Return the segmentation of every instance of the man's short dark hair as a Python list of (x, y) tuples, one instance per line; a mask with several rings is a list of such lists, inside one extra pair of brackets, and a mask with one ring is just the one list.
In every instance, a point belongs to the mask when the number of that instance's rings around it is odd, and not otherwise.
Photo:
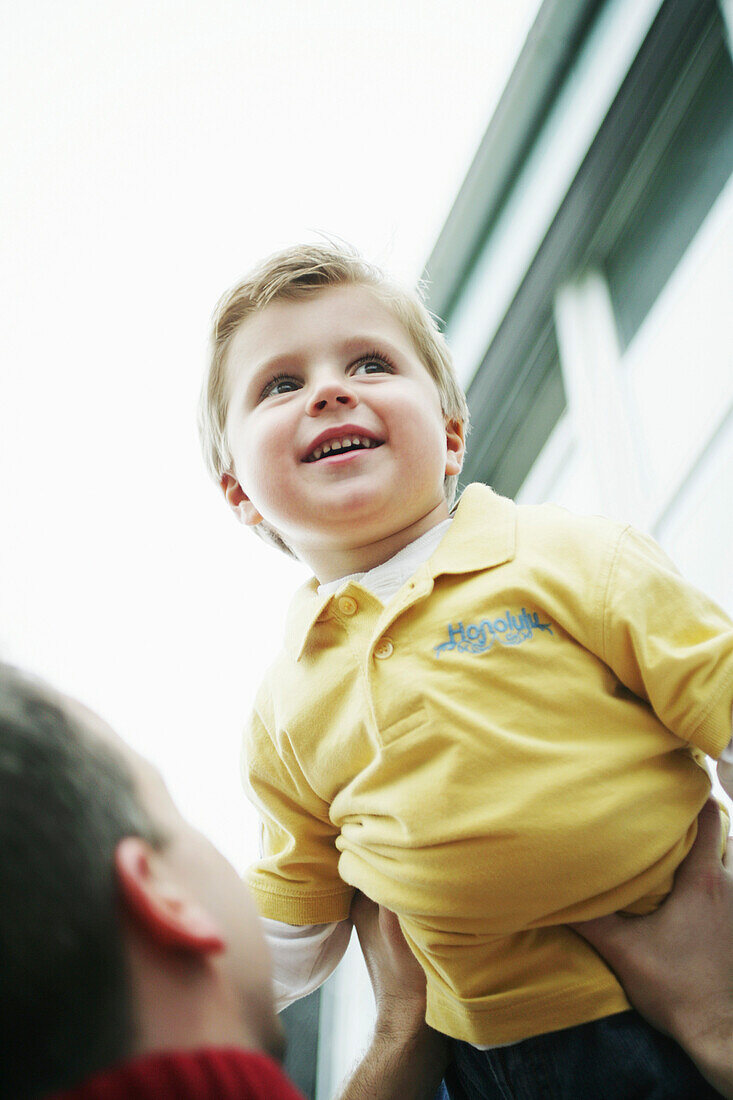
[(113, 865), (116, 843), (126, 835), (142, 836), (157, 845), (158, 833), (137, 799), (132, 775), (121, 755), (84, 730), (45, 687), (0, 662), (0, 1095), (6, 1100), (26, 1100), (70, 1085), (129, 1054), (133, 1037), (133, 1022)]

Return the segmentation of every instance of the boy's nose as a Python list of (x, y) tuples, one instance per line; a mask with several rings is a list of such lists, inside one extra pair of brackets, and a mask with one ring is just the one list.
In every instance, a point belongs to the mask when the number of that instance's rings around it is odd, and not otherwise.
[(315, 416), (330, 408), (347, 407), (352, 408), (356, 406), (358, 400), (353, 390), (342, 380), (325, 380), (315, 390), (309, 402), (306, 410), (308, 415)]

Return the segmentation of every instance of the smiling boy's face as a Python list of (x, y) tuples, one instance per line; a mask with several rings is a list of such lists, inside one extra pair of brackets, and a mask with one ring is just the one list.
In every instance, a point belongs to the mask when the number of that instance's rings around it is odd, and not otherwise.
[(277, 300), (247, 319), (233, 338), (227, 357), (228, 390), (227, 436), (233, 459), (233, 470), (221, 480), (227, 499), (244, 523), (256, 524), (264, 518), (323, 581), (378, 564), (449, 515), (442, 484), (446, 475), (459, 473), (463, 455), (463, 429), (455, 421), (446, 426), (437, 389), (406, 332), (386, 304), (365, 286), (349, 285), (324, 289), (298, 301)]

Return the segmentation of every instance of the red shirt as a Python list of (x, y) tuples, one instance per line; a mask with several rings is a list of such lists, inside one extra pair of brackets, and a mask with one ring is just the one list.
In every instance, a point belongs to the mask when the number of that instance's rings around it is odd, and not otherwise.
[(217, 1048), (193, 1051), (155, 1053), (121, 1064), (94, 1076), (73, 1089), (54, 1094), (52, 1100), (179, 1100), (304, 1100), (302, 1094), (290, 1083), (281, 1070), (268, 1056), (260, 1052)]

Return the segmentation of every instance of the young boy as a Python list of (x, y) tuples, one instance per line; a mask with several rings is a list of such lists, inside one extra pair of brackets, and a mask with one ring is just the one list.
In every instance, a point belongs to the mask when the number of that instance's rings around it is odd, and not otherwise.
[(702, 754), (719, 757), (730, 741), (733, 694), (733, 626), (720, 610), (681, 578), (652, 540), (603, 518), (574, 516), (554, 506), (518, 507), (480, 484), (468, 487), (452, 517), (451, 506), (463, 457), (468, 414), (444, 341), (422, 303), (348, 251), (310, 245), (273, 256), (223, 298), (216, 311), (210, 368), (202, 399), (202, 433), (209, 466), (239, 520), (312, 567), (314, 578), (294, 597), (283, 650), (258, 694), (244, 749), (245, 780), (262, 820), (262, 857), (247, 878), (284, 960), (280, 970), (297, 995), (324, 976), (323, 955), (337, 958), (348, 937), (348, 914), (354, 888), (395, 911), (428, 980), (427, 1022), (456, 1040), (456, 1072), (467, 1095), (504, 1096), (501, 1083), (540, 1096), (705, 1096), (707, 1087), (680, 1050), (634, 1015), (611, 971), (566, 924), (618, 910), (648, 912), (663, 898), (694, 837), (696, 817), (710, 790)]

